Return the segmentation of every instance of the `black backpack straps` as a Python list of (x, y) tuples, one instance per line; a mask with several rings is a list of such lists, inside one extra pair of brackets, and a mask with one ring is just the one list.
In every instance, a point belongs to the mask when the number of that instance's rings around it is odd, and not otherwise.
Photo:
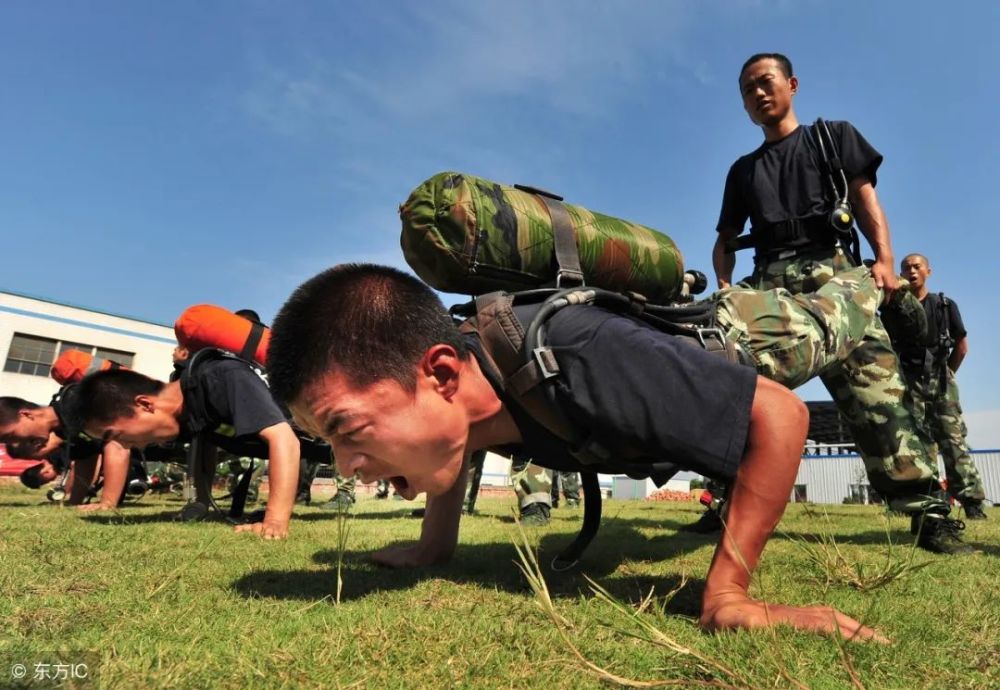
[(951, 322), (951, 300), (943, 293), (938, 293), (939, 301), (939, 308), (941, 314), (939, 336), (942, 344), (948, 343), (947, 347), (950, 348), (954, 347), (954, 342), (952, 338), (950, 330)]
[(214, 348), (205, 348), (195, 353), (187, 362), (187, 366), (183, 368), (179, 380), (184, 402), (184, 416), (187, 430), (196, 435), (206, 430), (210, 421), (208, 411), (204, 404), (204, 398), (201, 392), (202, 381), (199, 375), (205, 363), (229, 357), (225, 352)]
[(552, 569), (556, 571), (566, 571), (577, 564), (582, 554), (593, 540), (599, 530), (602, 514), (602, 497), (597, 473), (584, 471), (580, 473), (584, 502), (584, 511), (583, 522), (580, 531), (574, 541), (552, 560)]
[(246, 341), (238, 354), (240, 358), (251, 362), (256, 361), (256, 352), (262, 338), (266, 330), (265, 326), (259, 322), (251, 321), (251, 329)]

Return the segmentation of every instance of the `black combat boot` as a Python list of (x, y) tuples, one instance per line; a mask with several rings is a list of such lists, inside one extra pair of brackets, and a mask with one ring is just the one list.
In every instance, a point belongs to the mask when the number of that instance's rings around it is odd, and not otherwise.
[(681, 527), (679, 531), (700, 534), (713, 534), (722, 530), (722, 520), (719, 511), (712, 509), (707, 509), (696, 522)]
[(983, 508), (983, 503), (981, 500), (971, 499), (961, 500), (965, 515), (966, 520), (984, 520), (988, 518)]
[(919, 547), (931, 552), (953, 555), (960, 555), (976, 553), (976, 549), (961, 540), (960, 532), (966, 528), (964, 522), (936, 513), (926, 512), (911, 514), (911, 534), (919, 534), (917, 541)]
[(520, 517), (522, 524), (529, 526), (543, 526), (548, 524), (550, 519), (550, 509), (548, 505), (541, 503), (532, 503), (521, 510)]

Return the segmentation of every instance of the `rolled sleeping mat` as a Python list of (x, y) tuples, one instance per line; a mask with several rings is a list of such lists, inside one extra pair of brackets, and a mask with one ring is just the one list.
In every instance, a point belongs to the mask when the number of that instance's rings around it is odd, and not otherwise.
[(667, 303), (679, 297), (683, 275), (683, 256), (671, 238), (649, 227), (563, 203), (560, 197), (532, 187), (504, 185), (474, 176), (444, 171), (421, 183), (399, 208), (402, 222), (401, 244), (407, 264), (428, 284), (442, 291), (476, 295), (498, 290), (515, 291), (555, 285), (570, 287), (581, 283), (616, 291), (635, 291), (655, 303)]
[(64, 386), (69, 384), (78, 382), (87, 375), (92, 373), (121, 367), (120, 363), (94, 356), (89, 353), (77, 350), (67, 350), (62, 352), (53, 364), (49, 375), (60, 384)]
[(216, 348), (234, 353), (249, 361), (254, 361), (262, 366), (266, 366), (267, 351), (270, 339), (270, 330), (261, 324), (247, 320), (219, 306), (204, 304), (188, 307), (175, 322), (174, 329), (178, 343), (193, 353), (206, 348)]

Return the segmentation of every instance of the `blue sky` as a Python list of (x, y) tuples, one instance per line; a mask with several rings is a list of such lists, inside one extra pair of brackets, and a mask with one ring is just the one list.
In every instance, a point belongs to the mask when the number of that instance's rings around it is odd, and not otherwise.
[[(1000, 446), (995, 263), (998, 258), (998, 94), (1000, 10), (995, 3), (865, 2), (365, 2), (4, 2), (0, 7), (0, 118), (4, 165), (0, 166), (0, 220), (5, 248), (0, 287), (167, 323), (197, 301), (256, 308), (269, 320), (296, 284), (330, 264), (365, 259), (402, 266), (397, 206), (421, 180), (441, 170), (460, 170), (502, 181), (534, 184), (563, 194), (567, 200), (658, 228), (675, 238), (691, 267), (707, 270), (726, 170), (735, 158), (759, 145), (762, 136), (742, 111), (736, 83), (739, 66), (754, 51), (781, 51), (791, 56), (801, 84), (795, 107), (801, 119), (850, 119), (885, 156), (877, 188), (889, 219), (897, 257), (920, 250), (933, 260), (932, 289), (945, 290), (960, 303), (970, 334), (971, 354), (959, 377), (975, 446)], [(800, 392), (808, 399), (826, 398), (821, 385), (811, 384)], [(749, 257), (741, 257), (736, 273), (750, 272)]]

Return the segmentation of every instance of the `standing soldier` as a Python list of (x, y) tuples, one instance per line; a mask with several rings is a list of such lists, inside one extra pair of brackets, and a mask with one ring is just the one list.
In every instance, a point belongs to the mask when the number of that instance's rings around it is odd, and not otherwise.
[[(782, 287), (795, 294), (814, 291), (836, 274), (855, 266), (858, 258), (854, 216), (876, 256), (871, 272), (878, 286), (891, 293), (897, 285), (888, 225), (875, 191), (876, 172), (883, 158), (849, 122), (818, 122), (812, 126), (800, 126), (791, 103), (799, 85), (788, 58), (778, 53), (755, 54), (744, 63), (738, 80), (744, 107), (753, 122), (763, 130), (765, 142), (757, 149), (735, 161), (727, 176), (712, 260), (720, 288), (730, 286), (735, 260), (731, 253), (747, 219), (751, 220), (750, 243), (755, 249), (755, 270), (747, 282), (756, 289)], [(948, 518), (949, 505), (931, 496), (938, 487), (935, 461), (927, 454), (929, 442), (914, 423), (897, 359), (884, 328), (877, 319), (872, 322), (866, 341), (841, 364), (827, 370), (821, 377), (842, 414), (863, 457), (872, 487), (888, 498), (893, 508), (912, 515), (911, 527), (923, 548), (940, 553), (966, 553), (974, 551), (957, 536), (962, 523)]]
[[(927, 335), (924, 347), (908, 343), (897, 347), (903, 371), (915, 401), (915, 410), (939, 446), (944, 462), (949, 494), (963, 505), (967, 519), (986, 519), (983, 504), (985, 496), (982, 480), (969, 453), (966, 439), (967, 429), (963, 419), (955, 375), (968, 351), (967, 333), (957, 304), (942, 293), (930, 293), (925, 283), (931, 272), (928, 259), (920, 254), (910, 254), (901, 261), (901, 272), (913, 286), (927, 316)], [(895, 347), (897, 343), (896, 334), (891, 332)]]
[(567, 507), (576, 507), (580, 505), (580, 476), (578, 472), (569, 472), (553, 471), (552, 482), (552, 507), (556, 509), (559, 505), (559, 496), (561, 491)]

